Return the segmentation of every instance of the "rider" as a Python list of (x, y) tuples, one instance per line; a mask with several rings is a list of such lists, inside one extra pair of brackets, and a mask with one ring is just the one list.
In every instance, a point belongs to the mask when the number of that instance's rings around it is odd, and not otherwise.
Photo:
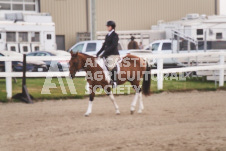
[(99, 57), (104, 58), (105, 58), (106, 62), (106, 65), (108, 70), (111, 74), (111, 84), (114, 86), (112, 87), (116, 87), (117, 83), (117, 76), (116, 78), (117, 73), (117, 69), (116, 64), (120, 57), (119, 55), (118, 48), (118, 39), (119, 41), (118, 35), (119, 34), (115, 33), (115, 29), (116, 25), (114, 21), (108, 21), (106, 25), (107, 27), (108, 33), (105, 38), (105, 42), (104, 42), (102, 47), (97, 54), (97, 58), (103, 51), (103, 54)]

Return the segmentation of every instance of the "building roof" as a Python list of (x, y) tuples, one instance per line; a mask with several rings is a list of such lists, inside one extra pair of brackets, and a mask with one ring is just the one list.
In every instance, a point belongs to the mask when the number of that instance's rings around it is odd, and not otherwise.
[(173, 21), (165, 23), (165, 22), (161, 24), (168, 24), (168, 25), (170, 24), (175, 25), (175, 24), (183, 26), (201, 25), (205, 25), (207, 26), (211, 25), (216, 24), (217, 27), (218, 25), (220, 29), (221, 28), (225, 27), (225, 24), (221, 26), (220, 23), (226, 23), (226, 15), (221, 15), (215, 16), (217, 15), (211, 16), (201, 15), (200, 17), (198, 14), (199, 17), (191, 19), (190, 19), (187, 17), (183, 18), (180, 20)]

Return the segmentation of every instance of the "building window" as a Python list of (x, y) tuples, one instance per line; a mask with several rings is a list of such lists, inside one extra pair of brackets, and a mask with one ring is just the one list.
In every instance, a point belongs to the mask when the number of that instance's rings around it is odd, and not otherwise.
[(203, 35), (203, 29), (197, 29), (197, 35)]
[(47, 34), (47, 39), (50, 40), (51, 38), (51, 34)]
[(37, 7), (39, 6), (38, 3), (40, 1), (36, 0), (0, 0), (0, 10), (4, 10), (17, 11), (34, 11), (38, 12), (39, 9)]
[(198, 41), (203, 41), (203, 38), (197, 38)]
[(16, 51), (16, 47), (15, 46), (11, 46), (10, 49), (12, 51)]
[(0, 32), (0, 34), (0, 40), (2, 37)]
[(0, 3), (0, 10), (11, 10), (11, 4), (7, 3)]
[(28, 42), (28, 33), (26, 32), (19, 32), (19, 41), (22, 42)]
[(7, 32), (6, 35), (7, 33), (6, 41), (9, 42), (16, 42), (16, 33), (14, 32)]
[(40, 51), (39, 46), (35, 46), (34, 49), (35, 51), (39, 51), (39, 49)]
[(216, 33), (216, 39), (222, 39), (223, 37), (222, 33)]
[(26, 2), (35, 2), (37, 0), (23, 0)]
[(28, 52), (28, 47), (27, 46), (23, 46), (23, 52)]
[(26, 5), (25, 6), (25, 10), (28, 11), (35, 11), (35, 5), (32, 5), (28, 4)]
[(13, 5), (13, 10), (20, 10), (18, 11), (23, 10), (23, 4), (13, 4), (12, 7)]
[(39, 32), (35, 32), (33, 33), (32, 34), (32, 42), (39, 42), (40, 40), (40, 33)]

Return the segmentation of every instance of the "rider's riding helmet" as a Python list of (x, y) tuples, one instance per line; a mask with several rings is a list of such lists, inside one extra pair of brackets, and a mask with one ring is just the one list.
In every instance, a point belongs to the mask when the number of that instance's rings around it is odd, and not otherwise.
[(116, 26), (116, 25), (114, 21), (108, 21), (106, 25), (107, 26), (111, 26), (114, 30)]

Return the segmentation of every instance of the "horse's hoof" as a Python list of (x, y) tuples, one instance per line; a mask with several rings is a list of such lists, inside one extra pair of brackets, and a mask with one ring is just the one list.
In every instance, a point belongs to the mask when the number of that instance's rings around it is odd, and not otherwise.
[(88, 117), (89, 117), (89, 114), (86, 114), (83, 116)]
[(141, 114), (142, 112), (142, 110), (139, 110), (138, 113)]
[(129, 112), (131, 113), (132, 116), (134, 113), (134, 111)]
[(116, 115), (120, 115), (120, 111), (118, 110), (116, 110)]

